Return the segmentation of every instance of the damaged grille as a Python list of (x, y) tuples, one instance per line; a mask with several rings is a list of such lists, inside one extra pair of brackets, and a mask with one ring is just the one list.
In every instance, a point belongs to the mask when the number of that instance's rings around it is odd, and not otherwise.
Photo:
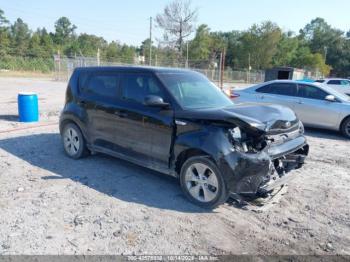
[(302, 128), (298, 128), (298, 129), (288, 132), (280, 134), (268, 135), (267, 134), (267, 138), (272, 144), (277, 145), (284, 143), (286, 141), (291, 140), (298, 137), (299, 136), (303, 133), (303, 129)]

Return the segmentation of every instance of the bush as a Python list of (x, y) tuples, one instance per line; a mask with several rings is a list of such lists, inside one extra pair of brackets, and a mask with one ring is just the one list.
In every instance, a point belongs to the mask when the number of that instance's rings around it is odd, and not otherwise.
[(40, 58), (32, 57), (34, 58), (24, 57), (18, 57), (6, 56), (0, 58), (0, 69), (5, 69), (15, 71), (36, 71), (44, 73), (50, 72), (54, 70), (54, 64), (53, 59), (47, 58)]

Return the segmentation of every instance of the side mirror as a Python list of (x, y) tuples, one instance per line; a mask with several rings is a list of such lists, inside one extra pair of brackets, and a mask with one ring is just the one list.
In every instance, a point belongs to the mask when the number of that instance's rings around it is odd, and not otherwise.
[(157, 107), (164, 108), (169, 106), (169, 103), (164, 102), (163, 98), (162, 98), (159, 96), (153, 95), (149, 95), (145, 97), (144, 101), (144, 105), (152, 107)]
[(326, 101), (332, 102), (336, 102), (337, 101), (335, 97), (336, 96), (331, 95), (327, 95), (325, 98)]

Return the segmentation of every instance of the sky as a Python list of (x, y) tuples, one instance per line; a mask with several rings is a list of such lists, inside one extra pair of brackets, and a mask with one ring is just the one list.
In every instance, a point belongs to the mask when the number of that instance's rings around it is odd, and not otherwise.
[[(142, 41), (149, 37), (149, 17), (154, 17), (163, 10), (165, 6), (170, 0), (63, 0), (56, 1), (45, 0), (0, 0), (0, 8), (5, 12), (5, 16), (13, 23), (20, 16), (29, 26), (33, 31), (39, 27), (45, 27), (50, 31), (54, 31), (54, 23), (60, 16), (67, 16), (77, 27), (77, 33), (88, 33), (104, 37), (108, 41), (117, 40), (125, 44), (140, 45)], [(317, 17), (321, 17), (334, 27), (346, 31), (350, 31), (350, 0), (295, 0), (291, 1), (267, 0), (192, 0), (192, 6), (198, 9), (198, 17), (196, 26), (205, 23), (214, 31), (246, 30), (253, 24), (268, 20), (275, 22), (285, 31), (290, 30), (297, 32), (313, 19)], [(153, 33), (157, 39), (161, 38), (162, 34), (160, 28), (154, 28)]]

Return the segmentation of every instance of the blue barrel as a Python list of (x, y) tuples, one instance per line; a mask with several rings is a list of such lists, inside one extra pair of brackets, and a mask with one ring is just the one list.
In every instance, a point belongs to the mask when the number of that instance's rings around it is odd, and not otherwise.
[(22, 122), (36, 122), (39, 120), (38, 99), (37, 95), (34, 93), (19, 93), (18, 96), (18, 103), (19, 121)]

